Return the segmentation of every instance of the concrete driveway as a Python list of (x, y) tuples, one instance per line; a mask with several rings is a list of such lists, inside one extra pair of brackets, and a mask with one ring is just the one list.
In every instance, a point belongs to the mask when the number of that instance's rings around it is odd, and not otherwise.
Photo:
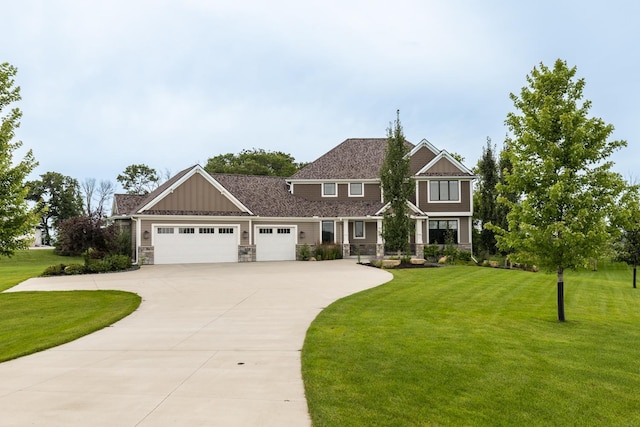
[(237, 264), (210, 264), (159, 266), (146, 266), (135, 272), (65, 277), (30, 279), (9, 291), (92, 289), (115, 289), (135, 292), (142, 296), (143, 302), (137, 311), (112, 326), (67, 344), (22, 358), (0, 364), (0, 426), (7, 426), (301, 426), (310, 425), (300, 369), (300, 352), (308, 326), (322, 309), (339, 298), (387, 282), (392, 276), (387, 272), (357, 265), (354, 260), (319, 262), (272, 262)]

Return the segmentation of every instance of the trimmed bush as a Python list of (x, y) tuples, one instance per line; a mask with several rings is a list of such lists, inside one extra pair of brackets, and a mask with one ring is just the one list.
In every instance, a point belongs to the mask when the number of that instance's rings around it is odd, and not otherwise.
[(102, 273), (106, 272), (111, 271), (111, 264), (103, 260), (90, 260), (87, 265), (87, 270), (92, 273)]
[(42, 276), (51, 276), (62, 275), (66, 266), (63, 264), (58, 264), (56, 265), (52, 265), (46, 268), (42, 274)]
[(307, 244), (305, 242), (305, 244), (298, 248), (298, 259), (299, 259), (303, 261), (308, 261), (312, 256), (312, 252), (311, 247)]
[(81, 274), (85, 273), (85, 266), (81, 264), (70, 264), (64, 268), (64, 274), (68, 275), (72, 275)]
[(437, 261), (441, 255), (441, 251), (439, 245), (437, 244), (430, 244), (432, 245), (425, 246), (423, 251), (424, 253), (424, 258), (428, 260), (435, 261)]
[(125, 255), (111, 255), (104, 258), (104, 262), (108, 263), (111, 271), (116, 271), (125, 270), (131, 268), (132, 264), (130, 256)]

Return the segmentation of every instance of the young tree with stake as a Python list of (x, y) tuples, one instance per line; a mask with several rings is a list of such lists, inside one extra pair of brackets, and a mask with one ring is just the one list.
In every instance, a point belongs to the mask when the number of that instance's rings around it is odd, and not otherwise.
[(614, 214), (616, 198), (626, 186), (622, 177), (611, 170), (612, 162), (608, 159), (614, 151), (626, 145), (626, 141), (607, 141), (615, 128), (599, 118), (588, 117), (591, 101), (582, 100), (585, 79), (575, 79), (576, 67), (569, 68), (565, 61), (557, 60), (552, 69), (542, 64), (533, 69), (519, 95), (510, 95), (517, 112), (509, 113), (505, 122), (511, 134), (506, 138), (505, 151), (512, 168), (506, 175), (504, 183), (497, 186), (500, 194), (518, 194), (517, 201), (499, 198), (509, 209), (507, 229), (496, 226), (498, 246), (504, 250), (511, 250), (514, 260), (533, 260), (540, 266), (557, 272), (557, 284), (558, 321), (565, 321), (564, 302), (564, 269), (588, 265), (589, 259), (596, 258), (609, 241), (607, 218)]

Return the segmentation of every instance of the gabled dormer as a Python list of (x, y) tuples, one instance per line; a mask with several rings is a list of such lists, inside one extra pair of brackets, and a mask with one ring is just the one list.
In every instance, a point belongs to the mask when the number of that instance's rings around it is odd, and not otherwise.
[(125, 215), (214, 215), (252, 215), (252, 212), (218, 182), (199, 165), (195, 165), (180, 172), (171, 179), (152, 192), (145, 196), (117, 195), (114, 205), (117, 209), (116, 214)]
[(411, 151), (411, 168), (416, 185), (415, 203), (418, 208), (429, 215), (436, 214), (453, 214), (472, 215), (472, 182), (475, 177), (469, 169), (453, 157), (445, 150), (438, 150), (428, 140), (424, 139)]

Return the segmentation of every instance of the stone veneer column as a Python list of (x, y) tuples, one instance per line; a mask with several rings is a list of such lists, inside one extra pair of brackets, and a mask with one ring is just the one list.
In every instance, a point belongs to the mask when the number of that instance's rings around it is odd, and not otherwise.
[(380, 219), (378, 220), (377, 221), (377, 232), (376, 253), (376, 257), (379, 258), (383, 258), (384, 256), (384, 242), (382, 236), (382, 228), (383, 224), (381, 219)]
[(348, 258), (350, 255), (350, 251), (349, 230), (349, 226), (348, 228), (349, 221), (345, 219), (344, 221), (343, 219), (343, 229), (342, 250), (343, 258)]
[(417, 258), (424, 258), (424, 246), (422, 230), (423, 230), (423, 219), (416, 219), (415, 238), (415, 254)]

